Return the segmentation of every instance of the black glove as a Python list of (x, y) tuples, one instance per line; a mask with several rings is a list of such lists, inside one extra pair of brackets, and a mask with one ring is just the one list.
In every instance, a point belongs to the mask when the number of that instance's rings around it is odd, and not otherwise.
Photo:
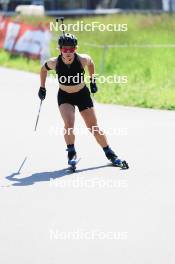
[(94, 77), (94, 82), (92, 82), (92, 78), (90, 78), (90, 85), (91, 93), (95, 93), (99, 90), (98, 89), (95, 82), (95, 78)]
[(46, 96), (46, 89), (44, 87), (40, 87), (38, 94), (39, 98), (42, 100), (44, 100)]

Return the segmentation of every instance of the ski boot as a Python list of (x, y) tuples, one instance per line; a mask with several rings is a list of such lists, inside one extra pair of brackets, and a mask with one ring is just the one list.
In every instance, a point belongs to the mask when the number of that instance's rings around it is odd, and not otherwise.
[(122, 169), (127, 169), (129, 168), (128, 163), (124, 160), (119, 159), (118, 156), (114, 153), (115, 152), (110, 149), (112, 148), (109, 148), (105, 153), (106, 157), (111, 161), (114, 166), (119, 167)]

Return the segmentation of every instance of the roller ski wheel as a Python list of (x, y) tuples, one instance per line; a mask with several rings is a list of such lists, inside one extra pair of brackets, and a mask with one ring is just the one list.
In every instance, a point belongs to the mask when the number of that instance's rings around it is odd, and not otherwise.
[(122, 169), (129, 169), (129, 165), (128, 164), (125, 160), (121, 160), (117, 158), (111, 161), (113, 165), (113, 166), (120, 167)]

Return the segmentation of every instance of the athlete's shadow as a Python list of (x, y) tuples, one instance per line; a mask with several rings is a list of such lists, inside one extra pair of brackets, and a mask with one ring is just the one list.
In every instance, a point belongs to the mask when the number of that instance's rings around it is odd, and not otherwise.
[(15, 186), (23, 186), (32, 185), (36, 183), (36, 182), (49, 181), (52, 179), (54, 180), (54, 179), (62, 177), (70, 174), (70, 170), (69, 172), (68, 169), (62, 169), (62, 170), (50, 172), (47, 172), (35, 173), (29, 176), (24, 178), (19, 178), (14, 176), (20, 175), (20, 173), (13, 173), (5, 178), (11, 181), (16, 182), (11, 185)]
[[(23, 186), (32, 185), (38, 182), (47, 181), (48, 181), (60, 178), (72, 174), (70, 170), (71, 169), (66, 168), (61, 170), (51, 172), (47, 172), (35, 173), (27, 177), (23, 178), (18, 178), (14, 176), (20, 175), (20, 173), (14, 173), (6, 177), (9, 181), (16, 182), (11, 185), (14, 186)], [(91, 167), (83, 169), (76, 170), (75, 174), (86, 171), (98, 169), (111, 166), (110, 165), (110, 164), (106, 165), (98, 166), (95, 167)]]

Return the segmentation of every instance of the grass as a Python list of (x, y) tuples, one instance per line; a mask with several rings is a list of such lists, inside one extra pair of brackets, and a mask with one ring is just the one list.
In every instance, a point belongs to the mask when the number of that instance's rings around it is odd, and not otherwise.
[[(103, 32), (97, 31), (88, 33), (84, 31), (75, 33), (79, 40), (79, 53), (88, 53), (93, 59), (96, 65), (96, 73), (107, 77), (110, 75), (127, 76), (128, 80), (127, 84), (119, 84), (115, 83), (111, 84), (103, 83), (105, 84), (98, 83), (99, 91), (96, 95), (97, 101), (105, 103), (119, 104), (126, 105), (144, 107), (175, 110), (175, 90), (174, 86), (175, 82), (175, 48), (134, 48), (130, 47), (126, 48), (109, 48), (106, 50), (102, 48), (88, 46), (87, 43), (102, 45), (107, 44), (111, 45), (120, 44), (138, 45), (149, 44), (175, 44), (175, 34), (174, 36), (175, 21), (174, 16), (162, 15), (123, 15), (114, 15), (82, 18), (78, 19), (67, 19), (65, 24), (72, 23), (76, 23), (77, 20), (83, 20), (84, 24), (93, 21), (98, 21), (105, 24), (111, 23), (114, 24), (128, 24), (128, 32)], [(29, 61), (25, 58), (21, 57), (11, 57), (7, 52), (0, 50), (0, 65), (39, 73), (40, 65), (39, 61)], [(51, 43), (51, 50), (52, 56), (57, 56), (56, 43), (54, 39)], [(30, 22), (35, 24), (37, 22), (32, 18), (27, 18)], [(45, 21), (53, 21), (53, 18), (45, 18)], [(55, 38), (61, 33), (56, 31), (54, 35)]]

